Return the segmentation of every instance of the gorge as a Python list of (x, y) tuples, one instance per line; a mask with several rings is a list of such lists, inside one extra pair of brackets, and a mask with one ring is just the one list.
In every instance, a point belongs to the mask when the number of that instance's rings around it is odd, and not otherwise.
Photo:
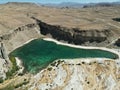
[[(0, 90), (5, 90), (9, 86), (13, 88), (12, 90), (47, 90), (51, 89), (56, 90), (78, 90), (78, 88), (82, 90), (107, 90), (112, 89), (119, 90), (120, 83), (119, 78), (120, 80), (120, 63), (119, 59), (120, 53), (120, 32), (119, 19), (120, 11), (119, 6), (101, 7), (73, 9), (74, 8), (49, 8), (44, 6), (40, 6), (35, 4), (23, 3), (8, 3), (0, 6), (0, 44), (1, 42), (0, 51), (0, 81), (2, 82), (0, 85)], [(7, 77), (8, 71), (11, 73), (11, 69), (17, 68), (13, 66), (15, 65), (21, 66), (14, 70), (16, 70), (12, 75), (12, 77)], [(26, 72), (20, 73), (19, 74), (19, 70), (24, 66)], [(8, 55), (13, 56), (11, 61), (11, 57), (8, 59)], [(14, 64), (12, 61), (15, 61)]]

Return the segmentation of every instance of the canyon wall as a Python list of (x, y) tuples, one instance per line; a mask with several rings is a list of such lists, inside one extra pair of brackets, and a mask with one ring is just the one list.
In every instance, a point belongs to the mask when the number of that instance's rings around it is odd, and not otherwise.
[(120, 46), (120, 37), (115, 43), (115, 46), (116, 44), (119, 48)]
[(50, 25), (43, 22), (39, 20), (37, 20), (38, 26), (39, 24), (41, 34), (46, 35), (51, 35), (54, 39), (68, 41), (66, 42), (71, 43), (79, 45), (83, 44), (87, 42), (91, 43), (93, 42), (100, 43), (106, 41), (109, 36), (111, 33), (111, 31), (109, 30), (82, 30), (78, 28), (70, 28), (72, 29), (64, 27), (63, 27), (56, 25)]
[[(110, 31), (112, 30), (95, 30), (97, 29), (93, 30), (82, 30), (79, 28), (70, 28), (64, 27), (57, 25), (51, 25), (43, 22), (33, 17), (31, 18), (37, 21), (37, 23), (30, 24), (16, 28), (17, 29), (13, 30), (7, 34), (0, 36), (0, 42), (3, 41), (5, 43), (7, 50), (8, 53), (13, 50), (17, 48), (25, 43), (30, 40), (33, 39), (38, 38), (43, 36), (41, 35), (49, 36), (53, 36), (51, 37), (58, 40), (62, 40), (72, 44), (81, 45), (85, 45), (86, 42), (88, 46), (92, 44), (92, 46), (103, 46), (107, 45), (108, 43), (108, 39), (112, 32)], [(103, 43), (104, 41), (104, 45)], [(107, 44), (106, 43), (107, 41)]]

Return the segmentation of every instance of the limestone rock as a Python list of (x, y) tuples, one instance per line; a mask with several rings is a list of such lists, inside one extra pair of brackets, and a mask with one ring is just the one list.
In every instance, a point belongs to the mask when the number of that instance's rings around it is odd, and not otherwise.
[[(119, 60), (115, 61), (113, 60), (101, 59), (98, 58), (94, 59), (84, 59), (70, 60), (66, 60), (60, 61), (62, 60), (54, 61), (57, 62), (53, 65), (55, 66), (50, 66), (46, 69), (42, 71), (36, 75), (31, 79), (31, 83), (28, 85), (29, 89), (30, 90), (119, 90), (120, 88), (120, 62)], [(49, 69), (50, 68), (52, 69)]]

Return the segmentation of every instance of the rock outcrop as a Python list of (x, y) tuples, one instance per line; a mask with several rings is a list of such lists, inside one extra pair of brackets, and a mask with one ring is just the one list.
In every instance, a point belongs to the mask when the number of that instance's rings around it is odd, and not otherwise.
[(32, 78), (30, 84), (26, 87), (29, 87), (29, 90), (114, 90), (119, 90), (120, 88), (120, 80), (119, 82), (120, 76), (120, 61), (116, 61), (104, 59), (100, 59), (96, 58), (97, 59), (86, 59), (68, 60), (59, 60), (54, 62), (47, 68), (36, 75)]
[(5, 48), (3, 44), (4, 43), (1, 43), (0, 48), (0, 58), (7, 60), (8, 58), (8, 54), (7, 56)]
[(10, 30), (12, 31), (8, 33), (1, 36), (0, 37), (0, 41), (4, 42), (6, 46), (7, 50), (8, 53), (13, 50), (17, 48), (22, 45), (28, 41), (32, 39), (39, 38), (40, 34), (39, 30), (39, 26), (35, 23), (31, 23), (33, 24), (28, 24), (24, 26), (19, 27), (13, 30)]
[(10, 62), (7, 54), (4, 46), (3, 43), (0, 43), (1, 44), (0, 47), (0, 77), (1, 79), (5, 79), (6, 77), (6, 73), (8, 70), (9, 65), (8, 65)]
[(32, 28), (36, 27), (36, 24), (32, 23), (34, 24), (28, 24), (24, 26), (19, 27), (14, 30), (13, 30), (7, 34), (5, 34), (0, 36), (0, 42), (4, 40), (10, 40), (12, 37), (13, 36), (17, 33), (21, 31), (30, 30)]
[(120, 39), (119, 39), (115, 42), (115, 46), (116, 44), (119, 48), (120, 46)]
[[(77, 45), (86, 44), (84, 43), (89, 42), (88, 45), (91, 43), (98, 43), (96, 44), (102, 43), (108, 40), (109, 35), (111, 35), (111, 31), (106, 29), (107, 30), (95, 30), (97, 29), (89, 30), (82, 30), (79, 28), (70, 28), (64, 27), (57, 25), (51, 25), (41, 21), (33, 17), (31, 18), (37, 21), (37, 23), (30, 24), (23, 26), (19, 27), (11, 32), (7, 34), (0, 36), (0, 41), (5, 41), (5, 43), (10, 44), (8, 48), (9, 50), (7, 51), (11, 51), (10, 48), (11, 50), (11, 45), (15, 48), (13, 49), (17, 48), (16, 46), (21, 43), (22, 45), (23, 41), (25, 42), (24, 43), (29, 40), (33, 38), (37, 38), (40, 37), (40, 34), (45, 35), (51, 35), (52, 37), (53, 38), (59, 40), (63, 40), (69, 43), (75, 44)], [(22, 40), (24, 41), (21, 40), (19, 41), (18, 39), (24, 39)], [(25, 41), (24, 40), (26, 38), (28, 38)], [(11, 41), (14, 40), (15, 42)], [(17, 43), (16, 41), (17, 40)]]
[(39, 20), (33, 17), (31, 18), (35, 19), (40, 27), (40, 30), (41, 34), (45, 35), (49, 35), (47, 34), (51, 35), (54, 39), (67, 41), (68, 43), (72, 43), (80, 45), (85, 43), (86, 42), (90, 42), (90, 43), (94, 42), (99, 43), (103, 42), (107, 40), (107, 38), (111, 32), (109, 31), (111, 30), (101, 30), (103, 31), (95, 30), (81, 30), (78, 28), (71, 28), (71, 29), (64, 27), (62, 27), (58, 25), (50, 25)]

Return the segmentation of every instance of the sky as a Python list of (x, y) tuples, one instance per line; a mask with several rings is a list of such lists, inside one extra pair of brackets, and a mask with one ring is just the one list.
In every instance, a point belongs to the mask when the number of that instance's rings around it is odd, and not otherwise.
[(92, 3), (105, 2), (115, 2), (119, 0), (0, 0), (0, 3), (13, 2), (28, 2), (41, 3), (55, 3), (68, 2), (72, 2), (85, 3)]

